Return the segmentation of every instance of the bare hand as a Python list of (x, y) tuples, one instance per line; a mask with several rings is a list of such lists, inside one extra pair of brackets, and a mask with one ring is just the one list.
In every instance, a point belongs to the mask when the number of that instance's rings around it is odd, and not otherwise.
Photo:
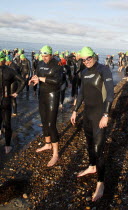
[(11, 94), (11, 96), (15, 98), (19, 95), (17, 93), (15, 93)]
[(29, 86), (32, 82), (34, 86), (39, 83), (39, 77), (38, 79), (37, 75), (35, 75), (29, 80), (28, 84)]
[(100, 121), (99, 124), (99, 128), (102, 128), (107, 127), (108, 119), (108, 117), (105, 117), (103, 116)]
[(74, 111), (71, 117), (71, 121), (72, 125), (75, 125), (76, 121), (76, 112)]

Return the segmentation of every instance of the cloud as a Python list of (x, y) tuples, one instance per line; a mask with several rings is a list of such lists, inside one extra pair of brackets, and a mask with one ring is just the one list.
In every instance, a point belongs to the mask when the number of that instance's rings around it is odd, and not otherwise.
[(62, 24), (55, 21), (49, 20), (37, 20), (31, 17), (27, 16), (18, 16), (10, 14), (3, 14), (1, 15), (0, 16), (0, 27), (7, 28), (14, 28), (31, 31), (39, 32), (47, 34), (62, 34), (73, 35), (82, 36), (86, 35), (85, 30), (83, 30), (83, 26), (82, 26), (78, 24)]
[[(120, 37), (122, 37), (123, 42), (127, 41), (127, 37), (125, 37), (120, 29), (120, 23), (109, 21), (107, 19), (107, 23), (102, 17), (102, 20), (97, 18), (93, 19), (89, 18), (85, 20), (83, 24), (67, 22), (69, 24), (62, 22), (51, 20), (42, 19), (44, 20), (34, 18), (30, 16), (20, 15), (15, 15), (8, 13), (4, 14), (6, 13), (0, 15), (0, 25), (1, 29), (0, 38), (4, 37), (5, 39), (10, 37), (10, 41), (11, 40), (34, 42), (40, 42), (47, 41), (50, 43), (59, 43), (66, 44), (83, 45), (83, 43), (92, 44), (94, 43), (99, 46), (102, 44), (107, 46), (112, 44), (110, 43), (112, 43), (120, 41)], [(113, 24), (118, 24), (119, 24), (119, 28), (117, 25), (117, 30), (113, 29)], [(91, 22), (92, 24), (89, 23)]]
[(111, 8), (114, 8), (120, 10), (127, 10), (128, 8), (128, 1), (126, 0), (112, 0), (114, 1), (110, 0), (112, 1), (108, 1), (104, 4), (107, 6)]

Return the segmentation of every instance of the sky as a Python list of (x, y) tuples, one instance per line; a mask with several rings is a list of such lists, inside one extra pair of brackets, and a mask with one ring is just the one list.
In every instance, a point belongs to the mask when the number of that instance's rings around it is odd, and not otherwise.
[(56, 44), (74, 46), (88, 46), (96, 48), (123, 49), (128, 50), (128, 0), (85, 0), (24, 0), (20, 1), (14, 0), (3, 0), (0, 5), (0, 40), (8, 41), (27, 42), (35, 43)]

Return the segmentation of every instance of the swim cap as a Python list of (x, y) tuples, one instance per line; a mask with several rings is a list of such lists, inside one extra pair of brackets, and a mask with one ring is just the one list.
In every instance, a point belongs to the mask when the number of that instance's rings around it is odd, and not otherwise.
[(59, 55), (60, 58), (64, 58), (64, 55), (62, 54)]
[(22, 54), (22, 50), (18, 50), (18, 54), (21, 55)]
[(23, 54), (21, 54), (20, 57), (20, 59), (25, 59), (27, 57)]
[(39, 61), (42, 61), (43, 59), (41, 53), (39, 56)]
[(39, 54), (35, 54), (34, 57), (39, 57)]
[(83, 47), (81, 51), (81, 57), (83, 57), (94, 56), (94, 51), (89, 47)]
[(53, 54), (55, 55), (59, 55), (59, 51), (57, 51)]
[(44, 55), (48, 55), (52, 54), (52, 48), (51, 47), (46, 45), (47, 46), (43, 46), (40, 51), (42, 52), (40, 53)]
[(5, 54), (6, 52), (6, 56), (7, 54), (8, 56), (9, 50), (6, 50)]
[(6, 56), (5, 59), (7, 62), (11, 61), (11, 60), (10, 56)]
[(1, 50), (0, 52), (0, 62), (4, 61), (5, 59), (5, 55)]
[(67, 52), (66, 51), (65, 56), (68, 56), (69, 54), (69, 52)]

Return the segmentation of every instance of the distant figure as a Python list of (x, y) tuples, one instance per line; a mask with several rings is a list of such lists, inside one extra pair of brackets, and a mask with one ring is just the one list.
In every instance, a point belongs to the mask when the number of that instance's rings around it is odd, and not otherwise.
[(25, 79), (26, 83), (26, 91), (28, 92), (29, 91), (29, 87), (28, 82), (31, 75), (31, 67), (30, 62), (23, 53), (22, 55), (21, 53), (20, 58), (20, 68), (21, 76)]
[[(11, 68), (15, 71), (16, 71), (17, 74), (20, 74), (20, 69), (17, 64), (16, 64), (12, 61), (10, 57), (6, 56), (6, 61), (5, 65), (9, 66)], [(16, 97), (12, 97), (11, 99), (12, 107), (12, 115), (14, 118), (17, 114), (17, 104)], [(11, 94), (15, 93), (17, 91), (18, 87), (19, 84), (17, 80), (15, 80), (11, 85)]]

